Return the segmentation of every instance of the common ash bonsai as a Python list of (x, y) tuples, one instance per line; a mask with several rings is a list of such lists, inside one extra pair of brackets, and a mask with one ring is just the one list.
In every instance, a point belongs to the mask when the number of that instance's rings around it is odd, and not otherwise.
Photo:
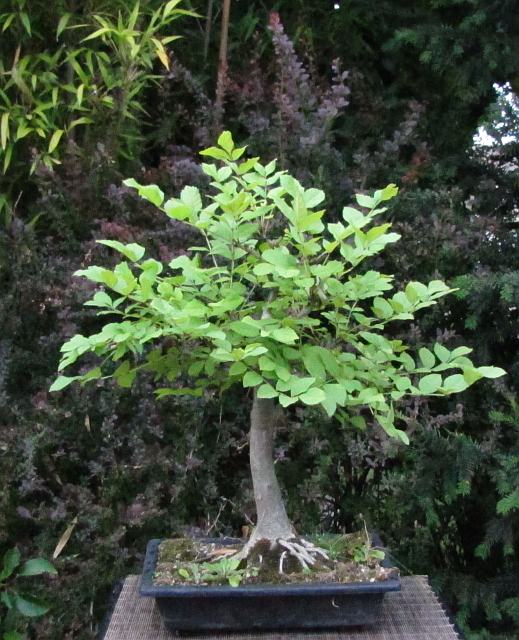
[(450, 350), (438, 343), (432, 351), (424, 347), (415, 354), (403, 341), (384, 336), (386, 325), (412, 320), (416, 314), (453, 290), (437, 279), (428, 284), (409, 282), (403, 291), (394, 292), (393, 277), (361, 265), (399, 239), (388, 222), (377, 222), (386, 210), (384, 203), (398, 194), (393, 184), (370, 195), (356, 195), (357, 207), (344, 206), (341, 222), (324, 222), (323, 191), (305, 188), (286, 172), (276, 170), (275, 160), (263, 166), (258, 158), (242, 159), (246, 147), (236, 148), (229, 132), (223, 132), (217, 145), (201, 152), (218, 163), (201, 165), (212, 181), (207, 195), (188, 185), (177, 198), (166, 200), (158, 185), (141, 185), (131, 178), (124, 183), (169, 216), (191, 227), (199, 233), (200, 243), (165, 266), (146, 255), (143, 246), (108, 240), (99, 241), (125, 257), (113, 270), (94, 265), (75, 273), (103, 286), (87, 304), (109, 319), (100, 332), (90, 336), (76, 335), (63, 345), (60, 372), (74, 364), (80, 357), (93, 352), (100, 363), (83, 375), (59, 376), (50, 389), (57, 392), (74, 381), (83, 383), (113, 377), (121, 387), (131, 387), (139, 372), (152, 372), (158, 384), (157, 397), (184, 394), (200, 396), (209, 388), (224, 392), (235, 384), (251, 390), (250, 439), (250, 463), (258, 521), (249, 540), (238, 553), (238, 559), (249, 558), (258, 543), (279, 556), (279, 571), (289, 560), (305, 569), (328, 558), (328, 552), (297, 535), (287, 514), (273, 464), (273, 446), (278, 412), (295, 403), (321, 408), (330, 417), (364, 430), (367, 415), (389, 435), (408, 444), (408, 437), (399, 424), (398, 403), (404, 396), (445, 395), (461, 392), (481, 378), (496, 378), (506, 373), (497, 367), (476, 367), (467, 356), (472, 350), (463, 346)]

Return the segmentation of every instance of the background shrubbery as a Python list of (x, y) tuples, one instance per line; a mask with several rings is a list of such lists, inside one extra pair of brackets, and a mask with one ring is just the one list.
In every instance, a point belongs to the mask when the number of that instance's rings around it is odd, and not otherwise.
[[(473, 344), (477, 363), (502, 365), (510, 374), (501, 382), (484, 382), (453, 400), (414, 401), (404, 408), (414, 444), (404, 448), (369, 426), (367, 438), (316, 415), (290, 411), (279, 436), (276, 465), (287, 492), (291, 513), (301, 530), (350, 528), (360, 512), (383, 533), (404, 570), (429, 573), (472, 640), (515, 638), (519, 630), (519, 410), (515, 396), (519, 380), (518, 335), (519, 277), (518, 224), (519, 162), (519, 116), (512, 92), (519, 84), (518, 18), (512, 2), (417, 1), (406, 9), (399, 2), (333, 2), (234, 2), (229, 41), (229, 74), (222, 124), (266, 160), (275, 157), (307, 184), (326, 189), (330, 216), (355, 191), (395, 182), (402, 187), (391, 217), (404, 239), (379, 268), (396, 275), (397, 280), (443, 278), (460, 290), (414, 326), (408, 340)], [(184, 251), (191, 241), (183, 229), (143, 205), (121, 183), (126, 176), (157, 183), (172, 196), (185, 184), (203, 184), (196, 151), (213, 139), (215, 126), (214, 100), (220, 2), (214, 2), (207, 56), (203, 50), (205, 19), (185, 16), (159, 27), (157, 39), (180, 34), (184, 39), (165, 44), (170, 59), (153, 43), (129, 66), (124, 37), (110, 34), (82, 41), (101, 27), (96, 15), (117, 25), (117, 12), (142, 30), (165, 2), (142, 0), (137, 9), (117, 0), (49, 2), (10, 0), (0, 18), (0, 121), (9, 121), (0, 155), (0, 283), (0, 552), (16, 544), (26, 555), (51, 555), (62, 534), (73, 525), (71, 537), (56, 562), (60, 575), (45, 579), (40, 587), (54, 607), (35, 627), (37, 638), (94, 638), (115, 581), (138, 568), (147, 538), (196, 530), (235, 534), (254, 517), (248, 477), (246, 439), (248, 399), (242, 396), (155, 402), (146, 383), (131, 391), (101, 384), (51, 397), (47, 391), (55, 371), (60, 343), (77, 331), (95, 329), (95, 316), (83, 306), (87, 284), (71, 278), (72, 271), (110, 256), (94, 240), (101, 237), (140, 242), (164, 260)], [(483, 123), (494, 138), (490, 146), (474, 145), (473, 136)], [(20, 120), (30, 127), (36, 118), (43, 133), (19, 133)], [(206, 2), (178, 5), (206, 15)]]

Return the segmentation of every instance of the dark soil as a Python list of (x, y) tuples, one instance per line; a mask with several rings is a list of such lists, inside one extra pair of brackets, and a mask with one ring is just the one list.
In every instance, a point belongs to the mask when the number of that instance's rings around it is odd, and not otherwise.
[(242, 542), (209, 542), (203, 539), (172, 539), (163, 541), (159, 547), (159, 555), (154, 580), (155, 585), (207, 585), (230, 584), (234, 586), (247, 584), (337, 583), (368, 582), (383, 581), (399, 574), (396, 568), (382, 567), (383, 553), (379, 548), (372, 547), (364, 532), (342, 535), (326, 535), (307, 537), (306, 539), (327, 552), (329, 560), (319, 560), (309, 569), (304, 570), (295, 558), (285, 557), (282, 564), (283, 572), (279, 571), (281, 548), (272, 550), (269, 541), (259, 541), (245, 561), (232, 558), (243, 546)]

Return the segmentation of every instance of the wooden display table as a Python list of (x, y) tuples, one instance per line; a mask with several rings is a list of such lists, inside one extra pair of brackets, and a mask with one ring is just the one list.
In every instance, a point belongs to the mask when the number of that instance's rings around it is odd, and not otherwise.
[[(300, 638), (315, 640), (459, 640), (459, 636), (443, 610), (437, 598), (429, 586), (426, 576), (402, 577), (402, 591), (390, 593), (385, 595), (383, 618), (381, 625), (375, 628), (351, 629), (342, 631), (282, 632), (257, 632), (234, 634), (223, 633), (185, 636), (191, 640), (296, 640)], [(131, 575), (126, 578), (103, 640), (170, 640), (174, 637), (163, 625), (153, 599), (139, 597), (138, 592), (139, 576)]]

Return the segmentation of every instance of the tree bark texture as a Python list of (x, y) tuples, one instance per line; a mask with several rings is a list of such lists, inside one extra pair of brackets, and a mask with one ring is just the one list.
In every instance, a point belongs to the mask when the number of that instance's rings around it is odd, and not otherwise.
[(264, 539), (274, 540), (280, 538), (284, 539), (293, 537), (294, 529), (287, 515), (279, 484), (275, 472), (273, 456), (274, 439), (276, 427), (276, 409), (272, 399), (258, 399), (255, 394), (251, 412), (250, 445), (250, 463), (255, 501), (257, 512), (257, 523), (248, 545), (249, 547), (259, 540)]

